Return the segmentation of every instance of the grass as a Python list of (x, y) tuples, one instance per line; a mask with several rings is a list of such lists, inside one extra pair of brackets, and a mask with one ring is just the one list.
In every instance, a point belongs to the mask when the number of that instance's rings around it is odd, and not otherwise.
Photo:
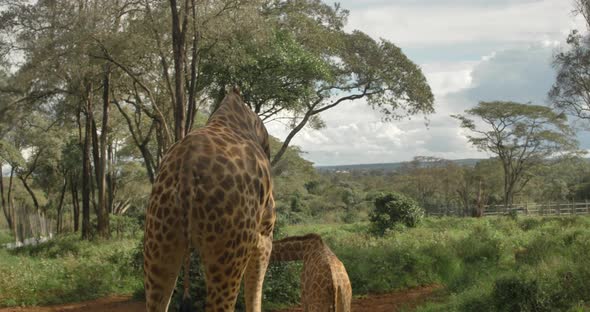
[(91, 242), (81, 241), (75, 236), (66, 236), (41, 245), (23, 248), (16, 251), (0, 250), (0, 306), (39, 305), (53, 304), (91, 299), (113, 294), (131, 294), (142, 286), (141, 270), (134, 263), (133, 257), (138, 243), (134, 240), (125, 240), (105, 242)]
[(297, 235), (313, 232), (320, 233), (346, 266), (355, 294), (381, 293), (420, 285), (443, 284), (448, 295), (446, 300), (425, 305), (418, 311), (586, 311), (590, 302), (590, 247), (590, 217), (577, 217), (521, 218), (517, 220), (505, 217), (479, 219), (465, 218), (428, 218), (417, 228), (402, 228), (378, 238), (368, 234), (368, 224), (336, 225), (304, 225), (292, 226), (285, 229), (288, 235)]
[[(399, 228), (383, 237), (369, 235), (369, 223), (279, 226), (281, 234), (276, 237), (319, 233), (347, 267), (355, 296), (401, 290), (416, 286), (436, 284), (443, 285), (444, 300), (437, 294), (437, 300), (419, 307), (419, 311), (587, 311), (590, 303), (590, 240), (590, 217), (565, 218), (522, 218), (517, 220), (505, 217), (479, 219), (463, 218), (428, 218), (416, 228)], [(142, 291), (141, 251), (137, 239), (84, 242), (73, 236), (65, 236), (43, 245), (25, 248), (15, 251), (0, 250), (0, 306), (47, 304), (77, 301), (115, 294), (128, 294)], [(293, 304), (299, 301), (299, 282), (300, 264), (276, 264), (270, 266), (266, 280), (263, 300), (265, 309)]]
[(4, 229), (0, 229), (0, 245), (2, 245), (8, 243), (13, 243), (14, 241), (13, 237), (10, 235), (9, 231)]

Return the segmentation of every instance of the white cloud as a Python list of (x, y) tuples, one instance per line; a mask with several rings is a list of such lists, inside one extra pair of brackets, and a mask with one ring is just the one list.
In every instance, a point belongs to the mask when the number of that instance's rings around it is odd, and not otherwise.
[(377, 38), (381, 37), (390, 40), (403, 47), (414, 46), (431, 46), (439, 44), (445, 44), (493, 42), (536, 42), (546, 40), (560, 40), (572, 27), (583, 28), (582, 18), (578, 17), (572, 22), (572, 2), (563, 0), (513, 1), (447, 1), (420, 1), (414, 4), (410, 1), (392, 2), (382, 1), (378, 4), (355, 8), (351, 11), (348, 28), (362, 30)]
[[(409, 160), (418, 155), (430, 155), (452, 159), (483, 156), (482, 154), (472, 150), (458, 133), (457, 123), (446, 115), (440, 115), (432, 116), (429, 129), (421, 118), (416, 118), (393, 123), (381, 121), (381, 117), (368, 106), (365, 101), (356, 101), (343, 104), (339, 107), (326, 112), (322, 116), (328, 126), (324, 129), (318, 130), (304, 129), (294, 139), (292, 144), (300, 146), (306, 152), (303, 156), (319, 165), (392, 162)], [(270, 133), (280, 138), (285, 138), (289, 130), (276, 122), (267, 125)]]
[(472, 84), (472, 74), (473, 67), (478, 63), (474, 62), (456, 62), (450, 63), (435, 63), (422, 65), (423, 71), (434, 94), (437, 97), (462, 90)]
[[(546, 102), (547, 93), (556, 78), (551, 63), (552, 56), (572, 28), (584, 28), (579, 19), (572, 22), (571, 2), (563, 0), (431, 0), (400, 0), (395, 2), (380, 0), (368, 0), (361, 5), (357, 1), (345, 0), (342, 7), (351, 7), (350, 28), (358, 28), (376, 37), (384, 37), (403, 47), (410, 58), (427, 59), (421, 66), (436, 98), (436, 114), (429, 116), (428, 127), (421, 117), (390, 123), (382, 122), (379, 114), (366, 105), (363, 100), (343, 104), (322, 114), (327, 127), (321, 130), (305, 129), (292, 141), (306, 152), (305, 157), (319, 165), (393, 162), (409, 160), (418, 155), (433, 156), (451, 159), (489, 157), (486, 153), (479, 152), (467, 142), (466, 133), (450, 115), (460, 113), (481, 101), (507, 100), (542, 104)], [(284, 138), (289, 131), (283, 125), (271, 124), (268, 129), (275, 137)]]

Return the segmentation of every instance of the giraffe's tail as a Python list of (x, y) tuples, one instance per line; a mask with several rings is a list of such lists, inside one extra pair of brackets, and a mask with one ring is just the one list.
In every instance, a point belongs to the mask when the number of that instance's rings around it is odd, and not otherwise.
[[(193, 305), (192, 300), (190, 294), (190, 261), (191, 253), (189, 248), (186, 253), (183, 269), (184, 269), (183, 284), (183, 295), (182, 302), (180, 308), (180, 312), (191, 312)], [(190, 243), (189, 246), (190, 248)]]
[[(190, 273), (191, 251), (192, 244), (191, 243), (191, 223), (190, 216), (192, 215), (190, 210), (193, 206), (188, 203), (182, 203), (183, 198), (180, 197), (178, 191), (177, 196), (177, 202), (182, 206), (180, 207), (185, 207), (184, 212), (184, 220), (185, 224), (184, 229), (185, 233), (185, 237), (187, 240), (187, 247), (184, 258), (183, 269), (183, 295), (182, 300), (179, 311), (182, 312), (191, 312), (193, 309), (193, 303), (190, 294)], [(188, 199), (184, 198), (185, 202)]]

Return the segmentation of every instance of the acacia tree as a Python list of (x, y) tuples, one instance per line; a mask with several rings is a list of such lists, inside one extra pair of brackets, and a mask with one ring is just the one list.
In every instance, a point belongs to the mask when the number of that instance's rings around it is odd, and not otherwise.
[(320, 114), (350, 101), (365, 98), (370, 106), (382, 112), (385, 120), (394, 120), (419, 113), (428, 114), (433, 112), (434, 97), (420, 68), (415, 64), (394, 44), (385, 40), (376, 41), (363, 32), (357, 30), (349, 33), (344, 30), (348, 12), (338, 5), (330, 6), (316, 0), (300, 1), (270, 1), (263, 9), (268, 34), (261, 39), (252, 40), (238, 31), (227, 43), (217, 45), (213, 57), (203, 60), (216, 75), (211, 77), (219, 87), (235, 81), (242, 86), (245, 100), (263, 120), (278, 118), (288, 119), (291, 130), (281, 147), (272, 160), (273, 166), (277, 164), (294, 137), (306, 126), (322, 127)]
[(567, 117), (563, 114), (556, 113), (549, 107), (536, 105), (496, 101), (498, 102), (481, 102), (475, 107), (465, 111), (466, 115), (452, 115), (461, 122), (461, 127), (469, 130), (471, 134), (467, 135), (468, 141), (480, 150), (488, 152), (498, 157), (502, 164), (504, 175), (504, 204), (507, 208), (512, 203), (514, 195), (522, 190), (533, 176), (531, 170), (549, 159), (578, 152), (578, 143), (574, 136), (574, 132), (567, 122)]
[[(549, 94), (550, 99), (555, 107), (568, 112), (583, 119), (590, 119), (590, 37), (583, 35), (577, 30), (573, 30), (569, 35), (567, 39), (567, 49), (558, 53), (554, 56), (553, 65), (557, 71), (556, 81), (550, 91)], [(575, 0), (575, 12), (585, 17), (587, 29), (590, 29), (590, 1), (586, 0)]]
[[(22, 63), (12, 64), (19, 69), (13, 76), (10, 85), (1, 90), (5, 94), (15, 94), (17, 99), (3, 108), (15, 110), (24, 110), (18, 104), (26, 104), (31, 111), (38, 111), (51, 117), (55, 121), (69, 126), (77, 124), (83, 165), (82, 176), (83, 227), (82, 236), (88, 237), (90, 230), (90, 208), (95, 199), (91, 193), (95, 185), (98, 189), (96, 211), (98, 223), (98, 233), (106, 238), (109, 234), (109, 223), (106, 190), (107, 140), (109, 133), (110, 76), (111, 72), (108, 62), (93, 56), (101, 45), (97, 43), (120, 28), (120, 22), (129, 11), (131, 1), (104, 2), (100, 1), (59, 2), (53, 1), (40, 1), (33, 3), (25, 3), (21, 1), (1, 0), (0, 4), (7, 8), (2, 13), (0, 20), (0, 29), (3, 39), (8, 38), (12, 41), (7, 45), (22, 54)], [(92, 180), (92, 167), (94, 170), (95, 184)], [(94, 104), (102, 102), (102, 110), (98, 110), (99, 105)], [(102, 93), (102, 101), (97, 100)]]

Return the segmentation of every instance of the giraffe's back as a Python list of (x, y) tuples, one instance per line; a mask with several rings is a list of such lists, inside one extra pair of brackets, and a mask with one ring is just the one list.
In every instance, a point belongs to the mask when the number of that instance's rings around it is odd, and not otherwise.
[[(193, 131), (171, 147), (161, 162), (158, 175), (154, 183), (146, 216), (144, 259), (146, 302), (149, 311), (166, 311), (183, 258), (188, 266), (190, 252), (195, 249), (200, 256), (207, 283), (207, 311), (229, 311), (233, 309), (242, 278), (246, 274), (248, 283), (261, 289), (262, 280), (270, 252), (272, 227), (274, 220), (274, 205), (271, 198), (272, 187), (271, 182), (267, 132), (259, 118), (247, 108), (237, 94), (229, 94), (222, 102), (205, 127)], [(251, 307), (259, 303), (258, 295), (247, 289), (246, 296), (250, 296), (247, 304)], [(185, 284), (185, 295), (189, 288)]]
[(162, 165), (171, 168), (180, 168), (176, 172), (176, 181), (168, 181), (178, 184), (169, 190), (171, 194), (177, 192), (180, 203), (178, 207), (190, 220), (193, 243), (197, 246), (204, 244), (222, 244), (239, 245), (243, 243), (254, 243), (253, 239), (261, 224), (263, 205), (268, 201), (271, 187), (268, 159), (264, 155), (262, 149), (254, 142), (247, 140), (231, 131), (216, 127), (206, 127), (191, 133), (170, 150), (170, 154), (184, 156), (168, 159)]

